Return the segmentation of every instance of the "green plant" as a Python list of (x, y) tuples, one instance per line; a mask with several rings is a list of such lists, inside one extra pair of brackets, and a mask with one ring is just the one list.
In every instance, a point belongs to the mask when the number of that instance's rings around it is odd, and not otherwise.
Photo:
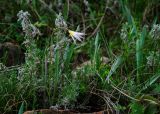
[[(6, 0), (4, 1), (0, 1), (1, 6), (0, 9), (1, 14), (0, 17), (0, 72), (0, 113), (22, 113), (22, 111), (42, 108), (67, 109), (77, 110), (81, 112), (89, 112), (103, 110), (107, 110), (111, 113), (138, 114), (154, 114), (159, 113), (159, 97), (160, 87), (159, 82), (160, 62), (159, 45), (160, 41), (159, 34), (160, 30), (158, 17), (159, 5), (159, 1), (155, 0), (151, 1), (147, 0), (119, 0), (103, 0), (99, 1), (85, 0), (81, 1), (69, 0), (65, 1), (61, 0), (53, 0), (49, 1), (43, 0), (18, 0), (10, 2), (10, 0)], [(5, 61), (7, 61), (7, 53), (1, 54), (2, 50), (3, 42), (10, 42), (19, 46), (25, 54), (25, 61), (20, 65), (8, 67), (5, 66)], [(18, 14), (18, 24), (16, 15), (20, 8), (29, 12), (20, 11)], [(79, 32), (81, 30), (84, 32)]]

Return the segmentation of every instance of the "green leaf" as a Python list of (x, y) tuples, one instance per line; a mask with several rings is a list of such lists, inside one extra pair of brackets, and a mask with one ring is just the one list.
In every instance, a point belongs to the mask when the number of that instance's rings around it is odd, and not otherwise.
[(131, 108), (131, 114), (144, 114), (144, 106), (137, 102), (133, 102), (135, 103), (130, 104)]
[(112, 66), (110, 71), (109, 72), (109, 73), (106, 78), (107, 81), (108, 79), (108, 82), (111, 75), (112, 77), (112, 75), (121, 64), (123, 60), (123, 57), (121, 56), (119, 56), (115, 61)]
[(72, 44), (71, 46), (67, 45), (65, 51), (64, 56), (64, 60), (65, 70), (69, 71), (67, 70), (69, 70), (69, 65), (72, 58), (72, 57), (74, 50), (74, 46)]
[(93, 57), (93, 61), (96, 69), (97, 68), (98, 68), (100, 64), (100, 50), (99, 37), (99, 33), (97, 33), (95, 41), (94, 45), (95, 44), (94, 54)]
[(143, 62), (143, 49), (146, 35), (146, 29), (144, 26), (141, 34), (140, 39), (137, 39), (136, 44), (136, 55), (137, 69), (137, 81), (140, 82), (140, 77), (139, 77), (141, 70), (142, 72)]
[(131, 31), (131, 35), (137, 35), (137, 30), (135, 22), (133, 16), (132, 16), (130, 11), (127, 7), (127, 6), (122, 3), (123, 4), (122, 7), (124, 16), (127, 18), (128, 24), (132, 27)]
[(23, 114), (24, 106), (24, 102), (22, 102), (21, 106), (18, 112), (18, 114)]
[(156, 86), (153, 91), (153, 93), (159, 94), (160, 92), (160, 85), (156, 85)]
[(125, 6), (125, 10), (124, 11), (126, 12), (124, 12), (127, 17), (128, 23), (131, 25), (135, 24), (134, 23), (134, 21), (130, 11), (127, 7), (128, 6)]
[(145, 85), (142, 90), (145, 90), (146, 89), (154, 83), (160, 78), (160, 74), (156, 74), (154, 75), (146, 81)]
[(157, 113), (157, 109), (156, 105), (150, 104), (145, 108), (144, 114), (156, 114)]
[(32, 4), (34, 9), (36, 9), (36, 0), (32, 0)]
[(69, 11), (68, 7), (69, 9), (68, 2), (69, 1), (66, 1), (63, 7), (63, 15), (65, 20), (69, 19), (68, 18), (68, 12), (69, 14), (68, 10)]

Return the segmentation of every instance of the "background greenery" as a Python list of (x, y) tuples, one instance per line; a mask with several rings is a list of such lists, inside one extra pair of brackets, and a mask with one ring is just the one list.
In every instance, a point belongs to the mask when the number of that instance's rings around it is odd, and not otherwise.
[[(160, 106), (159, 96), (160, 90), (159, 78), (160, 76), (160, 43), (160, 29), (159, 20), (160, 0), (88, 0), (88, 5), (82, 0), (0, 0), (0, 62), (3, 63), (0, 68), (0, 113), (16, 113), (28, 110), (53, 107), (73, 109), (82, 112), (91, 112), (101, 110), (108, 110), (112, 113), (133, 114), (158, 114)], [(83, 42), (64, 44), (64, 48), (54, 53), (55, 59), (55, 63), (45, 63), (47, 53), (50, 46), (57, 43), (57, 36), (60, 40), (62, 38), (55, 33), (58, 31), (55, 24), (56, 15), (61, 12), (68, 26), (71, 30), (75, 30), (78, 28), (87, 34)], [(29, 50), (23, 43), (25, 40), (25, 35), (22, 29), (20, 22), (18, 22), (17, 13), (21, 10), (30, 12), (30, 20), (40, 31), (42, 35), (32, 40), (35, 44)], [(21, 53), (18, 60), (12, 68), (8, 61), (12, 58), (7, 57), (10, 51), (1, 49), (7, 42), (12, 43), (12, 45), (20, 47)], [(30, 53), (34, 51), (33, 59), (24, 60), (24, 53)], [(34, 63), (37, 56), (39, 60), (38, 65)], [(68, 33), (63, 33), (63, 35), (69, 38)], [(21, 69), (25, 69), (25, 74), (21, 73)], [(36, 74), (29, 73), (35, 70)]]

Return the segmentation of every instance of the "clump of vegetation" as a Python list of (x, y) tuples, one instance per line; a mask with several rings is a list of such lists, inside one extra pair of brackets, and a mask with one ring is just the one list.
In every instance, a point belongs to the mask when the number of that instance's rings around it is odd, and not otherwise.
[(106, 110), (110, 113), (141, 114), (159, 114), (159, 99), (160, 87), (159, 83), (160, 79), (159, 71), (160, 63), (159, 59), (160, 55), (159, 53), (160, 27), (158, 17), (159, 1), (149, 1), (143, 0), (139, 1), (123, 0), (105, 0), (94, 2), (90, 0), (77, 1), (71, 0), (64, 1), (60, 0), (49, 1), (45, 0), (25, 0), (21, 1), (19, 0), (10, 2), (8, 0), (4, 1), (0, 1), (1, 6), (0, 9), (1, 14), (0, 31), (0, 113), (4, 114), (11, 113), (22, 113), (27, 110), (47, 108), (69, 110), (80, 112), (93, 112), (102, 110)]

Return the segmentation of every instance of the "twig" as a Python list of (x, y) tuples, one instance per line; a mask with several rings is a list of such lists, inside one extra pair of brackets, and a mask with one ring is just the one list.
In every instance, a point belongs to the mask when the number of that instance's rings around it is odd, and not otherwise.
[(137, 101), (141, 101), (128, 95), (122, 91), (120, 90), (116, 87), (111, 84), (111, 88), (112, 87), (118, 91), (122, 94), (133, 100)]

